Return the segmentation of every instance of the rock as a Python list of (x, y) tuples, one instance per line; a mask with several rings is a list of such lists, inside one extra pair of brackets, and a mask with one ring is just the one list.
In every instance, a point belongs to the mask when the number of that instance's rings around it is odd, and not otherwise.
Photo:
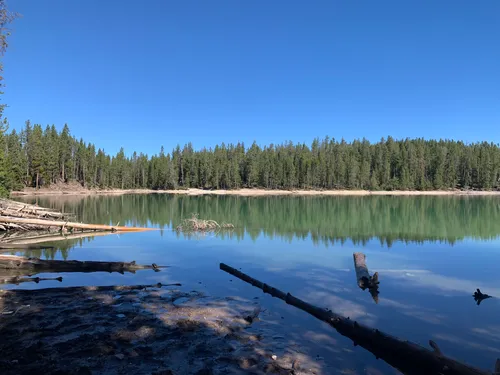
[(272, 355), (271, 357), (273, 360), (277, 360), (278, 357), (276, 355)]
[(124, 318), (127, 317), (123, 314), (117, 314), (116, 316), (119, 318)]
[(125, 357), (125, 355), (120, 353), (118, 354), (116, 354), (115, 357), (120, 360), (123, 360)]

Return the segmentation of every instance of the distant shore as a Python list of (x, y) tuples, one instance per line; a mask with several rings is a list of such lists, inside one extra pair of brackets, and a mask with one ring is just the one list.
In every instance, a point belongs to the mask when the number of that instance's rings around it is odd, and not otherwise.
[(16, 191), (11, 193), (11, 197), (30, 196), (44, 196), (77, 195), (81, 196), (90, 195), (115, 195), (138, 194), (170, 194), (194, 196), (209, 195), (253, 196), (368, 196), (372, 195), (385, 196), (485, 196), (500, 195), (500, 191), (451, 190), (407, 191), (396, 190), (392, 191), (347, 190), (276, 190), (256, 189), (218, 190), (187, 189), (171, 190), (126, 189), (78, 189), (70, 188), (66, 189), (62, 188), (53, 189), (49, 188), (44, 188), (36, 190), (32, 188), (28, 188), (22, 191)]

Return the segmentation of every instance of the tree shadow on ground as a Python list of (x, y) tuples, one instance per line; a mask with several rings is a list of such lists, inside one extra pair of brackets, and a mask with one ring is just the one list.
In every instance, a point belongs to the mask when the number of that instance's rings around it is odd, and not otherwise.
[(299, 374), (322, 373), (321, 368), (315, 361), (297, 352), (295, 356), (273, 357), (272, 347), (273, 337), (266, 337), (266, 328), (256, 323), (261, 309), (257, 300), (253, 301), (233, 298), (217, 298), (205, 296), (197, 292), (146, 288), (134, 289), (127, 287), (79, 287), (35, 290), (12, 290), (0, 291), (0, 353), (0, 374), (31, 374), (43, 370), (44, 374), (214, 374)]

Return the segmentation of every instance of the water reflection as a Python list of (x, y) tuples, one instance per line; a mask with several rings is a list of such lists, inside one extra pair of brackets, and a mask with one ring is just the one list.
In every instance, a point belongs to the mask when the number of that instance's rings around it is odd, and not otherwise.
[(207, 218), (222, 222), (231, 222), (237, 227), (232, 231), (218, 233), (222, 237), (241, 240), (248, 236), (254, 240), (262, 233), (271, 238), (279, 237), (288, 241), (311, 239), (314, 244), (334, 245), (343, 244), (347, 241), (364, 246), (372, 239), (377, 239), (382, 246), (390, 248), (396, 240), (408, 243), (423, 243), (429, 241), (443, 242), (452, 245), (463, 239), (490, 240), (500, 236), (500, 197), (439, 197), (433, 196), (398, 197), (382, 196), (354, 197), (281, 197), (183, 196), (155, 194), (151, 195), (38, 197), (29, 201), (60, 210), (74, 213), (79, 221), (93, 223), (125, 223), (136, 226), (157, 226), (163, 229), (171, 229), (193, 213), (199, 213), (200, 218)]
[(82, 248), (85, 244), (93, 241), (95, 237), (87, 237), (75, 239), (66, 239), (61, 235), (61, 241), (52, 241), (44, 243), (51, 248), (37, 249), (30, 249), (26, 250), (14, 249), (11, 250), (5, 249), (0, 250), (0, 254), (13, 254), (22, 253), (23, 256), (51, 260), (59, 259), (68, 260), (69, 255), (71, 249), (78, 248)]

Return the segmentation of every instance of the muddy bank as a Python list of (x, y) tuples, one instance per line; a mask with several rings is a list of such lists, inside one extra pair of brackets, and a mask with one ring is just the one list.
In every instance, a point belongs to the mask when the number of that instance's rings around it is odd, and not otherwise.
[(305, 356), (296, 345), (284, 342), (284, 337), (274, 335), (272, 325), (259, 318), (266, 312), (261, 309), (258, 298), (251, 301), (234, 298), (215, 298), (196, 292), (152, 288), (134, 289), (119, 287), (78, 287), (35, 290), (0, 290), (0, 374), (27, 374), (38, 373), (42, 367), (44, 374), (245, 374), (322, 374), (321, 368), (316, 361)]
[(500, 195), (500, 191), (451, 190), (411, 191), (403, 191), (399, 190), (393, 191), (346, 190), (285, 190), (247, 189), (225, 190), (182, 189), (176, 190), (159, 190), (137, 189), (124, 190), (116, 189), (97, 189), (69, 188), (59, 187), (57, 188), (45, 188), (37, 190), (32, 188), (28, 188), (22, 191), (12, 192), (10, 196), (48, 196), (71, 195), (79, 196), (92, 195), (114, 195), (137, 194), (174, 194), (195, 196), (206, 195), (258, 196), (367, 196), (371, 195), (398, 196), (483, 196)]

